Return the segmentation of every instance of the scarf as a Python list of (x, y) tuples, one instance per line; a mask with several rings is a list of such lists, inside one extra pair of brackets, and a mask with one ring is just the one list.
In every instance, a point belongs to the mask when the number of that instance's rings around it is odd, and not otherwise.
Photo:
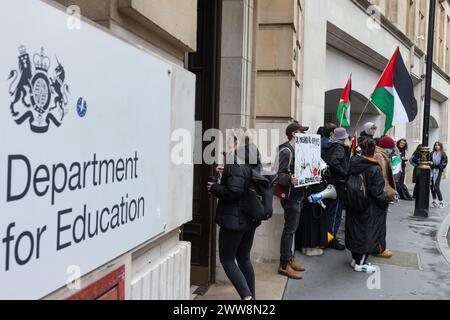
[(329, 139), (329, 143), (335, 143), (339, 144), (344, 145), (344, 142), (341, 140), (336, 139), (333, 137)]
[(441, 163), (442, 157), (442, 153), (440, 152), (433, 152), (432, 157), (432, 159), (433, 165), (437, 167), (437, 168), (432, 169), (431, 175), (434, 183), (436, 183), (436, 181), (439, 175), (440, 171), (439, 167)]
[(364, 127), (364, 131), (367, 135), (371, 136), (369, 130), (370, 132), (370, 130), (374, 125), (374, 123), (370, 122), (369, 122), (365, 124)]

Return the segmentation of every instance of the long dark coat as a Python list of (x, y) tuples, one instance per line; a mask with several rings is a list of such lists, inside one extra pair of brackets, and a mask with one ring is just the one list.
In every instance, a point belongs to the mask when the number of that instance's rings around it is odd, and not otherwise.
[(363, 173), (365, 177), (366, 187), (369, 205), (368, 209), (363, 212), (354, 209), (348, 204), (346, 214), (346, 235), (345, 237), (346, 247), (352, 252), (363, 254), (373, 254), (382, 253), (386, 248), (386, 227), (387, 211), (389, 203), (384, 190), (384, 180), (382, 171), (380, 166), (375, 159), (356, 156), (351, 159), (350, 166), (350, 174), (357, 175)]

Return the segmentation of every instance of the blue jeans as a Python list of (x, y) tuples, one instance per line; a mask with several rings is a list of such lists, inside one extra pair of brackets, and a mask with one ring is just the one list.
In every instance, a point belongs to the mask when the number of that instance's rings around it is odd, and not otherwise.
[(343, 207), (344, 202), (342, 199), (338, 198), (336, 200), (330, 199), (328, 199), (326, 203), (327, 207), (328, 225), (328, 230), (335, 238), (336, 236), (338, 231), (341, 223)]
[(283, 268), (286, 268), (290, 260), (294, 257), (293, 248), (293, 244), (294, 236), (297, 230), (299, 224), (300, 218), (300, 214), (302, 207), (303, 203), (303, 199), (298, 201), (292, 200), (288, 200), (282, 199), (281, 204), (284, 210), (284, 214), (285, 222), (283, 231), (281, 239), (280, 250), (280, 263)]

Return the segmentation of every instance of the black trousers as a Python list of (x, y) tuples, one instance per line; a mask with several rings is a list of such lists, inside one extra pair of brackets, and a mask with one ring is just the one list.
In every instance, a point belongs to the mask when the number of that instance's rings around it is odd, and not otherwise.
[(355, 261), (357, 265), (363, 265), (367, 263), (368, 255), (369, 254), (363, 254), (352, 252), (352, 257)]
[(234, 231), (220, 228), (219, 237), (219, 254), (220, 260), (226, 274), (242, 299), (246, 297), (253, 297), (255, 300), (255, 276), (253, 267), (251, 261), (250, 256), (256, 228), (248, 231)]
[(412, 200), (412, 197), (406, 185), (405, 184), (405, 175), (406, 165), (402, 165), (402, 171), (399, 175), (399, 178), (397, 184), (397, 190), (399, 194), (400, 199), (405, 200)]
[(439, 199), (439, 201), (443, 201), (443, 197), (440, 188), (441, 179), (442, 175), (442, 172), (439, 172), (439, 173), (435, 183), (432, 177), (431, 185), (431, 189), (433, 200)]

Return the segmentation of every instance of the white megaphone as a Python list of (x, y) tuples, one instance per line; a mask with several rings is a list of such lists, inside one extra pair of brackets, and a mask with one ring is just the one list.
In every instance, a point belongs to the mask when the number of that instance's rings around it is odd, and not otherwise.
[(308, 201), (315, 204), (318, 203), (325, 209), (326, 207), (322, 200), (327, 199), (334, 199), (334, 201), (337, 197), (337, 193), (335, 188), (333, 185), (329, 185), (326, 189), (319, 193), (313, 194), (309, 197), (308, 196)]

